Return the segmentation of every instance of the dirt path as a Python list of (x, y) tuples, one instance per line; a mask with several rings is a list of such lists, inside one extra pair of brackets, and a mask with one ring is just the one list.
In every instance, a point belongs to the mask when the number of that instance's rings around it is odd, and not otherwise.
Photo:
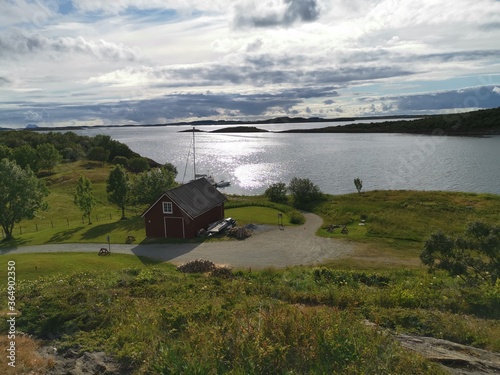
[[(251, 237), (242, 241), (227, 241), (196, 243), (140, 245), (125, 245), (111, 244), (112, 253), (130, 254), (149, 257), (178, 264), (197, 259), (207, 259), (217, 264), (223, 264), (238, 268), (258, 268), (275, 267), (279, 268), (297, 265), (313, 265), (331, 259), (346, 257), (354, 251), (356, 245), (343, 241), (318, 237), (314, 234), (322, 224), (322, 219), (317, 215), (310, 213), (305, 213), (306, 221), (305, 225), (294, 227), (285, 227), (281, 229), (276, 226), (269, 226), (263, 231), (255, 231)], [(54, 244), (24, 247), (13, 249), (2, 250), (1, 254), (13, 254), (43, 252), (97, 252), (101, 245), (97, 244), (85, 244)]]

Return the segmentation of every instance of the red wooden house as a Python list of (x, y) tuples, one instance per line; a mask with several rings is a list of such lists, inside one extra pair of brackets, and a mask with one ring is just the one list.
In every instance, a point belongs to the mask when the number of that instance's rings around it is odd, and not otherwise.
[(212, 223), (224, 219), (224, 203), (227, 199), (203, 177), (167, 191), (160, 196), (142, 215), (145, 220), (146, 236), (151, 237), (182, 238), (194, 238), (199, 234), (200, 230), (205, 229)]

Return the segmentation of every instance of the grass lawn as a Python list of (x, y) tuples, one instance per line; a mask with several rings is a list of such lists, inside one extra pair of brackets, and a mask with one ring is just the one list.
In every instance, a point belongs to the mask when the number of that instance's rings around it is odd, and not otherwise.
[[(357, 242), (364, 245), (359, 247), (353, 263), (361, 267), (371, 267), (381, 259), (399, 259), (404, 263), (419, 267), (418, 258), (424, 242), (433, 232), (440, 230), (451, 235), (460, 235), (470, 221), (481, 220), (490, 223), (500, 223), (500, 195), (429, 191), (368, 191), (360, 194), (328, 195), (325, 201), (312, 207), (311, 211), (321, 216), (324, 221), (324, 227), (318, 230), (318, 235)], [(49, 210), (38, 214), (37, 218), (17, 224), (14, 229), (15, 239), (8, 243), (0, 242), (0, 248), (53, 243), (85, 242), (105, 244), (109, 235), (112, 243), (124, 243), (128, 236), (134, 236), (137, 242), (162, 242), (162, 239), (146, 239), (143, 219), (139, 218), (146, 206), (129, 206), (126, 211), (127, 220), (120, 220), (121, 211), (107, 201), (105, 189), (108, 175), (113, 165), (81, 161), (57, 165), (53, 173), (43, 176), (50, 191), (48, 199)], [(298, 212), (290, 205), (272, 203), (262, 196), (228, 196), (225, 216), (233, 217), (240, 224), (277, 224), (278, 213), (283, 213), (283, 224), (289, 226), (289, 218)], [(96, 198), (98, 202), (92, 215), (92, 224), (88, 224), (73, 202), (73, 192), (80, 174), (92, 180)], [(332, 234), (326, 230), (330, 224), (346, 225), (350, 232), (346, 237), (337, 228)], [(365, 226), (359, 226), (360, 220), (365, 220)], [(379, 266), (384, 267), (389, 264), (384, 261)]]
[[(16, 277), (19, 282), (34, 280), (41, 277), (49, 277), (60, 274), (68, 274), (81, 272), (121, 270), (125, 268), (133, 268), (137, 267), (141, 268), (155, 265), (167, 268), (175, 268), (171, 264), (158, 262), (150, 258), (140, 257), (123, 254), (113, 253), (109, 256), (103, 257), (98, 256), (94, 253), (35, 253), (31, 254), (8, 254), (0, 257), (0, 265), (1, 269), (7, 269), (7, 262), (11, 261), (15, 261), (16, 273)], [(7, 279), (6, 272), (2, 272), (0, 280), (4, 286)]]

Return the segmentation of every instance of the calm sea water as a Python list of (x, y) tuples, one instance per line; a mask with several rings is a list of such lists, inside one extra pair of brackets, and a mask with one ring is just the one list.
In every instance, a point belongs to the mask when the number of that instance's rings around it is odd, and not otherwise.
[[(353, 180), (359, 177), (363, 182), (363, 190), (389, 189), (444, 190), (500, 194), (500, 136), (480, 138), (474, 137), (423, 136), (392, 134), (291, 134), (269, 133), (243, 133), (223, 134), (196, 133), (196, 173), (212, 174), (217, 181), (222, 180), (230, 181), (231, 186), (221, 190), (230, 194), (260, 194), (271, 184), (279, 181), (288, 182), (294, 177), (309, 178), (326, 193), (341, 194), (356, 191)], [(170, 162), (176, 166), (179, 172), (177, 180), (186, 182), (193, 178), (192, 133), (178, 133), (191, 127), (185, 126), (171, 127), (103, 128), (78, 131), (82, 135), (106, 134), (128, 145), (131, 149), (160, 163)], [(262, 129), (275, 130), (322, 127), (341, 123), (308, 124), (258, 125)], [(209, 131), (221, 126), (202, 126), (198, 129)]]

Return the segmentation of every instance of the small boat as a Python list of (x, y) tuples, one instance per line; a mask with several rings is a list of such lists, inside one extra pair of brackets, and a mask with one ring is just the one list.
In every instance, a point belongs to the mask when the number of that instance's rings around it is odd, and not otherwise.
[(215, 187), (221, 188), (224, 187), (230, 186), (230, 182), (228, 181), (226, 181), (222, 180), (222, 181), (215, 183)]
[(216, 234), (222, 233), (224, 230), (232, 228), (236, 223), (235, 219), (230, 218), (226, 218), (226, 219), (221, 220), (212, 224), (208, 227), (207, 232), (206, 232), (209, 237)]

